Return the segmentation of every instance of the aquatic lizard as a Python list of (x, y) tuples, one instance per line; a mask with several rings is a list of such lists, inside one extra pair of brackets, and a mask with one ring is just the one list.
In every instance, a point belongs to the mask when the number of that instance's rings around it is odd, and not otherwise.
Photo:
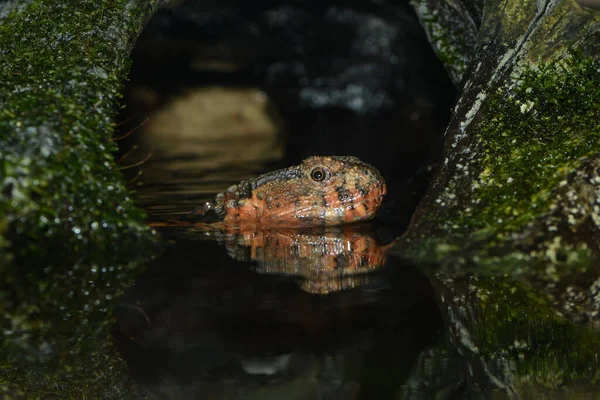
[(304, 160), (301, 164), (263, 174), (254, 179), (243, 181), (231, 187), (191, 213), (190, 218), (194, 223), (214, 225), (239, 226), (247, 225), (266, 227), (305, 227), (343, 224), (367, 220), (373, 218), (380, 207), (387, 188), (384, 180), (379, 172), (374, 167), (351, 156), (314, 156)]

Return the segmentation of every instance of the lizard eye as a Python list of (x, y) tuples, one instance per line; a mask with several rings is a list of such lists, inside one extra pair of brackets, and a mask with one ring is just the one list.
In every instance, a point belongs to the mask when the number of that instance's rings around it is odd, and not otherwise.
[(316, 167), (311, 171), (310, 175), (313, 180), (317, 182), (322, 182), (329, 178), (329, 172), (325, 169), (321, 167)]

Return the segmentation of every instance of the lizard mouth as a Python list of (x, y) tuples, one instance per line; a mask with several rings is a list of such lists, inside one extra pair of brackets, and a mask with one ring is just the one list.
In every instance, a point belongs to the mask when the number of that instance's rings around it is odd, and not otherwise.
[(373, 218), (382, 205), (384, 196), (387, 194), (387, 187), (385, 183), (374, 185), (363, 195), (359, 196), (346, 204), (342, 204), (342, 208), (341, 213), (343, 222), (347, 223), (367, 220)]

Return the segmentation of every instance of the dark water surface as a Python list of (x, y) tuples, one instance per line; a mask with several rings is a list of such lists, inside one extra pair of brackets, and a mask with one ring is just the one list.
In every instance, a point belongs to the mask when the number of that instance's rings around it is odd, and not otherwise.
[[(208, 232), (192, 227), (164, 227), (159, 229), (167, 244), (161, 255), (151, 262), (146, 273), (123, 295), (115, 312), (117, 323), (115, 337), (118, 348), (138, 386), (144, 391), (166, 398), (331, 399), (394, 398), (398, 396), (439, 391), (434, 379), (424, 387), (417, 377), (408, 383), (415, 369), (436, 370), (433, 365), (424, 365), (422, 353), (439, 341), (441, 318), (429, 281), (418, 269), (387, 254), (384, 241), (390, 242), (390, 231), (371, 223), (344, 227), (256, 232)], [(211, 163), (209, 156), (200, 162), (192, 157), (158, 158), (149, 162), (136, 195), (152, 223), (177, 219), (230, 185), (274, 166), (223, 162), (216, 153)]]
[[(107, 253), (87, 252), (83, 244), (68, 253), (30, 254), (0, 268), (5, 286), (0, 374), (1, 392), (21, 398), (280, 399), (418, 399), (505, 398), (598, 398), (600, 340), (597, 330), (598, 269), (564, 271), (549, 283), (552, 271), (538, 271), (526, 265), (512, 264), (473, 268), (454, 259), (439, 265), (412, 265), (387, 248), (398, 232), (386, 224), (385, 216), (369, 223), (320, 229), (207, 232), (195, 226), (164, 226), (159, 229), (160, 238), (154, 248), (127, 248), (131, 242), (113, 243)], [(148, 211), (149, 223), (168, 225), (231, 184), (280, 166), (278, 162), (232, 157), (238, 147), (230, 141), (203, 142), (197, 146), (190, 142), (185, 153), (156, 157), (142, 166), (135, 194), (140, 205)]]
[[(207, 232), (195, 226), (165, 226), (158, 228), (165, 246), (118, 300), (112, 337), (139, 391), (158, 398), (176, 399), (417, 399), (506, 398), (596, 398), (599, 366), (600, 341), (593, 324), (588, 324), (581, 318), (594, 318), (593, 310), (585, 305), (586, 290), (593, 291), (596, 272), (565, 271), (559, 279), (546, 283), (549, 272), (511, 265), (473, 269), (458, 260), (436, 265), (412, 265), (388, 250), (393, 238), (402, 233), (387, 223), (385, 215), (368, 223), (323, 229)], [(278, 162), (231, 158), (231, 151), (237, 147), (229, 141), (213, 141), (209, 152), (206, 143), (188, 147), (190, 152), (204, 152), (202, 158), (183, 153), (176, 156), (158, 157), (144, 165), (136, 195), (141, 206), (147, 210), (151, 224), (177, 220), (230, 185), (280, 166)], [(550, 297), (565, 290), (571, 297)]]
[(2, 292), (3, 312), (0, 392), (15, 398), (286, 399), (441, 399), (522, 397), (527, 398), (598, 398), (600, 340), (597, 330), (598, 270), (538, 271), (526, 264), (504, 264), (474, 269), (457, 259), (435, 265), (412, 265), (387, 248), (398, 232), (383, 216), (369, 223), (319, 229), (209, 232), (193, 226), (171, 224), (230, 185), (286, 163), (231, 156), (245, 146), (242, 141), (201, 141), (196, 145), (191, 140), (183, 153), (157, 156), (137, 170), (131, 168), (132, 180), (140, 169), (135, 195), (140, 205), (147, 210), (150, 224), (162, 224), (155, 247), (129, 248), (131, 241), (113, 243), (107, 252), (89, 250), (82, 244), (65, 253), (65, 244), (56, 243), (53, 254), (29, 254), (0, 268), (6, 290)]

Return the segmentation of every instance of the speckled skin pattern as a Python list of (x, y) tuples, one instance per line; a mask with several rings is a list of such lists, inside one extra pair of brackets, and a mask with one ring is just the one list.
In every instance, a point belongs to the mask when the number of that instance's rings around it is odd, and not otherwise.
[(386, 184), (377, 169), (355, 157), (345, 156), (315, 156), (306, 159), (299, 165), (267, 173), (256, 178), (232, 186), (224, 192), (217, 195), (214, 201), (208, 202), (194, 211), (191, 216), (194, 221), (200, 223), (213, 223), (237, 225), (252, 225), (286, 227), (298, 227), (336, 225), (372, 219), (380, 207), (387, 190)]

